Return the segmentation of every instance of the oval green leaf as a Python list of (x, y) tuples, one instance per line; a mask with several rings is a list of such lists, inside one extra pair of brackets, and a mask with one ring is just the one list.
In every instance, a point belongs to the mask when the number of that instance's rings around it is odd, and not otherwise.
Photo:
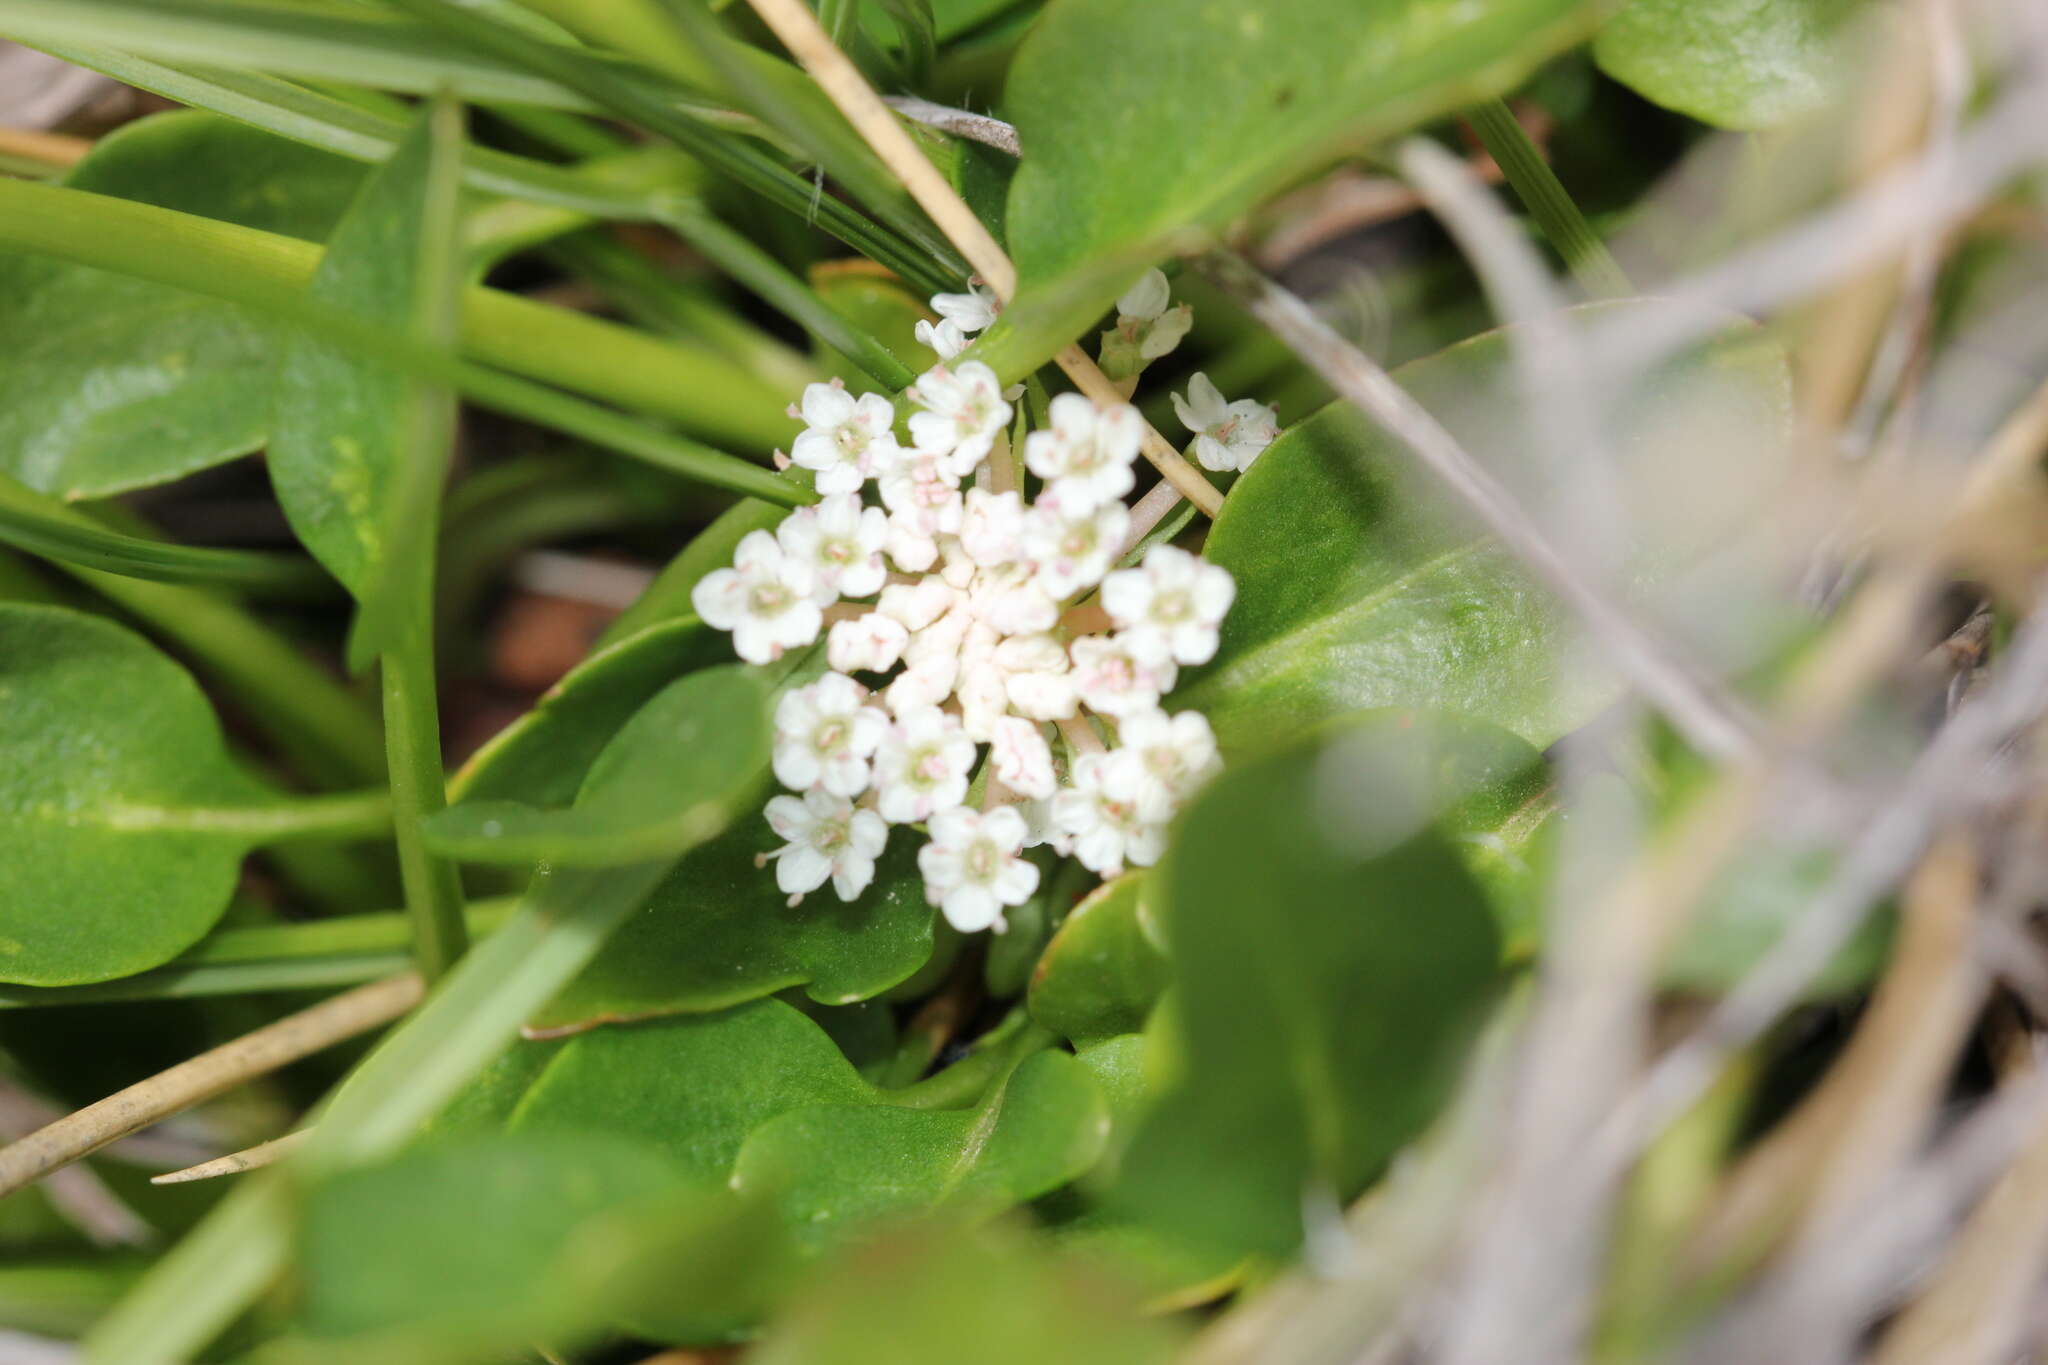
[[(1154, 876), (1174, 970), (1181, 1059), (1171, 1086), (1140, 1125), (1118, 1169), (1116, 1206), (1182, 1240), (1233, 1251), (1289, 1256), (1301, 1243), (1304, 1191), (1323, 1190), (1332, 1201), (1348, 1199), (1434, 1114), (1447, 1090), (1459, 1057), (1499, 985), (1499, 938), (1486, 900), (1449, 843), (1432, 830), (1414, 831), (1419, 812), (1404, 798), (1400, 767), (1382, 772), (1365, 753), (1344, 750), (1340, 729), (1228, 769), (1188, 808)], [(1394, 792), (1385, 809), (1371, 798), (1382, 787)], [(1335, 791), (1357, 794), (1348, 805), (1331, 801)]]
[(1108, 258), (1121, 267), (1031, 323), (1031, 338), (996, 339), (1005, 375), (1033, 368), (1090, 324), (1181, 228), (1220, 225), (1287, 181), (1342, 149), (1360, 147), (1510, 87), (1544, 58), (1584, 35), (1595, 7), (1580, 0), (1306, 0), (1252, 7), (1228, 0), (1154, 0), (1142, 5), (1053, 0), (1020, 48), (1004, 88), (1024, 150), (1008, 199), (1007, 226), (1027, 299)]
[(1844, 73), (1843, 26), (1868, 0), (1633, 0), (1603, 27), (1592, 48), (1601, 70), (1651, 101), (1720, 127), (1750, 130), (1772, 127), (1818, 109), (1839, 91)]
[(678, 677), (704, 667), (733, 661), (729, 638), (688, 617), (660, 622), (598, 650), (554, 685), (531, 710), (493, 737), (450, 779), (450, 801), (513, 800), (537, 806), (565, 805), (572, 800), (597, 756), (638, 709)]
[(715, 1015), (682, 1017), (591, 1031), (565, 1043), (513, 1113), (512, 1130), (598, 1129), (645, 1140), (657, 1146), (687, 1174), (705, 1181), (724, 1182), (748, 1134), (773, 1117), (806, 1105), (872, 1103), (875, 1092), (854, 1070), (819, 1026), (794, 1007), (778, 1000), (763, 1000)]
[(743, 819), (737, 827), (688, 855), (575, 981), (528, 1025), (530, 1035), (572, 1032), (597, 1025), (676, 1013), (713, 1011), (801, 985), (812, 1000), (832, 1006), (872, 998), (914, 975), (933, 954), (935, 916), (915, 867), (914, 841), (900, 836), (878, 862), (874, 883), (850, 904), (828, 894), (813, 894), (793, 908), (756, 858), (781, 844), (762, 821)]
[[(1618, 680), (1569, 648), (1576, 628), (1561, 605), (1460, 514), (1391, 441), (1353, 408), (1334, 404), (1287, 431), (1233, 487), (1206, 543), (1205, 556), (1234, 573), (1239, 590), (1214, 661), (1184, 675), (1171, 703), (1206, 712), (1227, 750), (1270, 740), (1345, 711), (1391, 705), (1463, 713), (1501, 727), (1542, 748), (1589, 719), (1618, 695)], [(1647, 592), (1742, 524), (1745, 506), (1731, 505), (1731, 487), (1753, 497), (1781, 467), (1790, 414), (1789, 375), (1782, 350), (1745, 324), (1664, 369), (1616, 405), (1619, 495), (1634, 542), (1627, 549), (1630, 582)], [(1541, 490), (1542, 479), (1504, 333), (1497, 330), (1401, 368), (1395, 378), (1513, 488)], [(1573, 322), (1613, 324), (1667, 306), (1639, 301), (1574, 309)], [(1731, 460), (1756, 477), (1730, 472)]]
[(749, 668), (733, 665), (695, 673), (673, 682), (644, 704), (597, 755), (572, 806), (545, 808), (510, 800), (467, 800), (437, 813), (426, 822), (427, 845), (445, 856), (475, 861), (518, 864), (544, 862), (565, 866), (611, 866), (650, 861), (689, 850), (732, 823), (733, 804), (725, 798), (705, 799), (677, 774), (722, 754), (735, 763), (759, 746), (766, 727), (767, 689)]
[(140, 637), (106, 619), (53, 607), (0, 603), (0, 982), (55, 987), (106, 980), (160, 965), (199, 939), (225, 910), (251, 839), (245, 831), (221, 827), (222, 812), (264, 803), (267, 794), (229, 760), (214, 712), (188, 673)]
[(1168, 965), (1144, 901), (1146, 874), (1133, 871), (1104, 884), (1075, 907), (1048, 945), (1035, 970), (1026, 998), (1034, 1021), (1082, 1046), (1139, 1030), (1169, 981)]
[(1065, 1052), (1040, 1052), (1026, 1059), (1003, 1084), (972, 1110), (932, 1111), (871, 1104), (815, 1106), (794, 1110), (757, 1128), (739, 1152), (732, 1174), (733, 1186), (777, 1199), (800, 1242), (813, 1247), (835, 1242), (885, 1219), (896, 1219), (953, 1204), (988, 1213), (1056, 1189), (1089, 1170), (1103, 1150), (1110, 1122), (1105, 1100), (1086, 1068)]
[[(0, 373), (0, 470), (41, 491), (70, 498), (95, 497), (169, 481), (256, 450), (267, 438), (273, 401), (275, 330), (239, 308), (129, 276), (27, 256), (0, 256), (0, 332), (31, 341), (15, 346)], [(177, 112), (140, 120), (103, 139), (64, 179), (69, 186), (317, 241), (335, 225), (364, 174), (357, 163), (203, 113)]]

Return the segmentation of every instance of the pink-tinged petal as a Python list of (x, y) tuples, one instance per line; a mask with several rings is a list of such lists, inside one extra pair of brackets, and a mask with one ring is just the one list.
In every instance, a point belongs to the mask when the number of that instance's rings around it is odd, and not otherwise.
[(832, 882), (835, 893), (842, 902), (857, 900), (873, 881), (875, 872), (875, 863), (872, 856), (863, 856), (851, 848), (842, 852), (832, 874)]
[(766, 804), (764, 815), (772, 830), (786, 841), (795, 842), (807, 836), (815, 821), (802, 800), (795, 796), (782, 795), (770, 799)]
[(933, 841), (920, 848), (917, 859), (920, 872), (928, 887), (928, 897), (932, 899), (931, 890), (935, 889), (941, 893), (961, 882), (964, 872), (964, 863), (961, 854), (955, 849)]
[(692, 588), (691, 599), (693, 608), (700, 619), (716, 629), (730, 631), (736, 627), (745, 614), (747, 587), (741, 574), (734, 569), (720, 569), (706, 575)]

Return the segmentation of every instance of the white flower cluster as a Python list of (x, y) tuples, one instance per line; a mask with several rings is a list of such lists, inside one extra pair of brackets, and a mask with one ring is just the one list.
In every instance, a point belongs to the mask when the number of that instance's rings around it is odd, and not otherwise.
[[(731, 634), (740, 658), (762, 664), (825, 636), (829, 673), (782, 696), (775, 717), (774, 775), (793, 792), (770, 799), (765, 817), (786, 845), (769, 856), (792, 905), (827, 882), (846, 901), (867, 889), (892, 825), (922, 825), (929, 839), (917, 857), (927, 896), (962, 931), (1005, 927), (1004, 911), (1033, 895), (1041, 873), (1023, 850), (1045, 843), (1104, 877), (1157, 860), (1174, 809), (1218, 764), (1214, 737), (1201, 714), (1159, 709), (1181, 666), (1208, 661), (1236, 589), (1228, 572), (1167, 544), (1153, 545), (1136, 568), (1112, 570), (1132, 529), (1128, 495), (1145, 427), (1135, 408), (1065, 393), (1050, 401), (1047, 425), (1023, 438), (1021, 456), (1039, 491), (1028, 503), (1010, 439), (1012, 401), (987, 365), (951, 360), (995, 315), (994, 299), (980, 292), (934, 298), (939, 324), (920, 324), (919, 337), (942, 357), (905, 392), (913, 406), (899, 440), (894, 403), (880, 394), (850, 395), (840, 381), (810, 385), (791, 413), (806, 424), (788, 458), (815, 473), (820, 501), (739, 542), (733, 567), (707, 574), (691, 595), (700, 619)], [(1237, 469), (1276, 435), (1270, 408), (1227, 403), (1198, 375), (1182, 418)], [(1166, 284), (1159, 276), (1139, 301), (1154, 320), (1163, 314)]]

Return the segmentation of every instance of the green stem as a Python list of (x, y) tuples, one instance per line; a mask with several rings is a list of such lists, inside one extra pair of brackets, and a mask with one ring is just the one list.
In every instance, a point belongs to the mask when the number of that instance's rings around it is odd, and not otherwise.
[[(168, 964), (129, 977), (88, 985), (64, 987), (0, 986), (0, 1009), (262, 993), (364, 983), (405, 971), (411, 962), (412, 921), (405, 911), (386, 911), (287, 924), (267, 924), (218, 929)], [(500, 928), (519, 903), (515, 897), (471, 902), (465, 916), (469, 936), (481, 940)]]
[(73, 565), (59, 566), (143, 622), (149, 631), (168, 640), (216, 681), (310, 781), (323, 786), (357, 786), (384, 780), (379, 725), (361, 701), (336, 678), (239, 608), (196, 589), (118, 576)]
[(719, 220), (698, 201), (679, 195), (670, 197), (658, 212), (658, 219), (724, 271), (832, 349), (850, 358), (885, 388), (894, 391), (908, 387), (917, 376), (870, 335), (842, 318), (808, 285), (771, 256)]
[(462, 955), (467, 945), (461, 886), (456, 865), (429, 852), (423, 841), (422, 822), (445, 806), (445, 779), (440, 752), (435, 673), (431, 639), (416, 626), (382, 660), (388, 769), (401, 879), (414, 927), (414, 946), (419, 968), (428, 981), (436, 980)]
[(807, 356), (734, 314), (706, 285), (674, 276), (640, 253), (604, 232), (586, 232), (551, 243), (546, 253), (594, 286), (627, 317), (658, 330), (694, 336), (719, 348), (781, 391), (793, 395), (805, 385), (823, 377)]
[[(463, 351), (484, 363), (626, 407), (673, 419), (712, 437), (766, 447), (787, 439), (786, 398), (706, 345), (659, 339), (585, 315), (487, 288), (471, 287), (464, 296)], [(141, 203), (58, 186), (0, 181), (0, 246), (139, 277), (304, 320), (320, 311), (307, 309), (301, 297), (321, 259), (322, 249), (310, 242)], [(358, 329), (374, 339), (388, 358), (416, 366), (432, 352), (371, 329)]]
[[(302, 295), (322, 254), (313, 244), (157, 207), (60, 187), (0, 179), (0, 245), (145, 278), (257, 308), (456, 388), (484, 406), (564, 431), (698, 480), (790, 505), (810, 500), (767, 469), (535, 384), (455, 359), (449, 353), (309, 303)], [(764, 447), (787, 440), (786, 399), (722, 357), (660, 341), (629, 329), (487, 289), (471, 287), (465, 294), (463, 345), (482, 360), (633, 406), (681, 417), (694, 411), (699, 426), (719, 426)], [(715, 393), (726, 382), (740, 387)]]
[(64, 503), (0, 473), (0, 541), (41, 557), (121, 575), (163, 582), (199, 584), (289, 599), (333, 597), (338, 586), (319, 566), (303, 556), (255, 551), (196, 548), (112, 531)]
[(1502, 100), (1494, 99), (1468, 110), (1465, 117), (1541, 230), (1588, 293), (1596, 297), (1632, 296), (1635, 290), (1600, 238), (1592, 229), (1539, 150)]

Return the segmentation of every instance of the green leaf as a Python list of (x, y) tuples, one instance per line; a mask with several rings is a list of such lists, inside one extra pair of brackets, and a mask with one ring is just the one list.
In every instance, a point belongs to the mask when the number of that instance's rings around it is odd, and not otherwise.
[[(423, 462), (437, 491), (447, 455), (445, 443), (414, 444), (415, 384), (405, 373), (319, 339), (296, 334), (286, 341), (276, 374), (275, 405), (267, 462), (273, 485), (298, 538), (335, 576), (369, 604), (403, 523), (393, 497), (401, 463)], [(422, 296), (434, 287), (420, 243), (426, 233), (430, 175), (444, 178), (454, 163), (437, 152), (431, 114), (423, 114), (391, 157), (371, 174), (332, 235), (309, 288), (309, 298), (405, 336), (414, 334)]]
[[(70, 498), (95, 497), (169, 481), (250, 452), (263, 444), (269, 425), (275, 332), (243, 309), (124, 275), (27, 256), (0, 256), (0, 329), (18, 339), (0, 373), (0, 469), (39, 491)], [(64, 179), (71, 186), (315, 241), (332, 229), (363, 176), (362, 166), (208, 115), (180, 111), (140, 120), (103, 139)]]
[(1053, 0), (1018, 51), (1004, 88), (1025, 151), (1009, 199), (1008, 225), (1021, 278), (1020, 298), (1055, 288), (1064, 277), (1110, 257), (1121, 267), (1023, 337), (995, 338), (1005, 375), (1033, 367), (1085, 328), (1166, 246), (1168, 235), (1193, 226), (1217, 227), (1317, 163), (1511, 87), (1545, 58), (1584, 35), (1595, 7), (1579, 0), (1303, 0), (1249, 7), (1231, 0), (1158, 0), (1142, 5), (1106, 5), (1085, 0)]
[[(634, 713), (664, 687), (683, 674), (732, 660), (729, 638), (688, 616), (660, 622), (599, 649), (554, 685), (533, 708), (490, 740), (450, 779), (450, 800), (517, 800), (542, 807), (571, 801), (597, 755)], [(775, 508), (776, 521), (787, 513)]]
[(189, 674), (138, 636), (102, 618), (50, 607), (0, 603), (0, 981), (41, 986), (71, 985), (125, 976), (163, 963), (200, 938), (226, 908), (244, 854), (255, 840), (228, 815), (266, 801), (266, 793), (228, 760), (217, 718)]
[(1081, 1046), (1140, 1030), (1168, 981), (1168, 967), (1150, 909), (1144, 902), (1147, 877), (1134, 871), (1104, 884), (1073, 909), (1039, 961), (1026, 998), (1032, 1019)]
[(732, 807), (724, 794), (708, 798), (677, 778), (678, 771), (711, 755), (734, 760), (758, 747), (766, 722), (766, 688), (745, 666), (733, 665), (698, 672), (673, 682), (643, 705), (593, 760), (573, 806), (545, 808), (518, 801), (469, 799), (432, 815), (426, 825), (428, 847), (447, 856), (476, 861), (520, 864), (542, 862), (563, 866), (608, 866), (669, 857), (700, 844), (732, 822)]
[(495, 1343), (507, 1348), (575, 1326), (590, 1330), (601, 1322), (580, 1294), (576, 1264), (567, 1255), (576, 1235), (602, 1213), (641, 1204), (675, 1192), (683, 1184), (673, 1164), (641, 1142), (596, 1132), (579, 1134), (500, 1134), (424, 1144), (382, 1163), (341, 1172), (318, 1182), (307, 1196), (300, 1238), (304, 1328), (317, 1339), (429, 1329), (478, 1356)]
[(1428, 790), (1406, 780), (1426, 763), (1376, 761), (1384, 748), (1348, 746), (1345, 727), (1227, 770), (1186, 811), (1155, 877), (1174, 970), (1182, 1058), (1173, 1085), (1142, 1123), (1120, 1165), (1116, 1204), (1173, 1236), (1220, 1249), (1288, 1256), (1300, 1245), (1304, 1204), (1351, 1198), (1435, 1112), (1498, 981), (1499, 938), (1484, 898), (1447, 842), (1429, 828)]
[(1086, 1069), (1066, 1052), (1040, 1052), (1029, 1057), (974, 1110), (932, 1111), (877, 1105), (822, 1105), (793, 1110), (756, 1128), (739, 1153), (732, 1173), (733, 1188), (774, 1196), (803, 1244), (817, 1246), (844, 1238), (870, 1225), (955, 1203), (986, 1212), (1026, 1200), (1070, 1182), (1091, 1167), (1102, 1152), (1110, 1121), (1102, 1095)]
[(1845, 73), (1844, 23), (1867, 6), (1866, 0), (1633, 0), (1601, 29), (1592, 50), (1602, 71), (1652, 101), (1720, 127), (1744, 129), (1770, 128), (1822, 107), (1839, 89)]
[(875, 1092), (854, 1070), (819, 1026), (794, 1007), (778, 1000), (762, 1000), (714, 1015), (682, 1017), (592, 1031), (566, 1042), (512, 1115), (513, 1131), (598, 1129), (655, 1143), (686, 1175), (708, 1182), (724, 1183), (747, 1135), (771, 1118), (806, 1105), (872, 1103)]
[(1139, 1315), (1133, 1293), (1121, 1292), (1112, 1278), (1060, 1259), (1022, 1227), (938, 1227), (901, 1229), (848, 1251), (786, 1309), (763, 1341), (747, 1354), (751, 1365), (923, 1365), (1050, 1365), (1166, 1365), (1178, 1352), (1183, 1330), (1170, 1320)]
[(872, 998), (914, 975), (933, 954), (935, 912), (925, 898), (912, 840), (901, 836), (879, 861), (873, 885), (851, 904), (826, 895), (810, 895), (794, 908), (756, 858), (782, 843), (760, 820), (748, 820), (686, 857), (586, 970), (528, 1024), (532, 1034), (574, 1031), (604, 1023), (721, 1009), (798, 986), (820, 1004), (843, 1004)]
[[(1226, 750), (1271, 739), (1348, 710), (1390, 705), (1466, 713), (1543, 747), (1591, 718), (1617, 695), (1618, 679), (1570, 647), (1577, 628), (1563, 607), (1457, 511), (1394, 443), (1353, 408), (1333, 404), (1283, 434), (1233, 487), (1206, 543), (1205, 556), (1234, 573), (1239, 591), (1213, 662), (1184, 674), (1171, 703), (1207, 712)], [(1630, 583), (1642, 595), (1739, 527), (1784, 466), (1790, 410), (1790, 378), (1783, 352), (1752, 327), (1738, 324), (1615, 401), (1617, 495)], [(1546, 496), (1545, 470), (1529, 449), (1527, 408), (1512, 372), (1507, 334), (1496, 330), (1399, 369), (1395, 378), (1510, 487), (1533, 499)], [(1667, 306), (1632, 300), (1573, 309), (1574, 323), (1623, 323)]]

